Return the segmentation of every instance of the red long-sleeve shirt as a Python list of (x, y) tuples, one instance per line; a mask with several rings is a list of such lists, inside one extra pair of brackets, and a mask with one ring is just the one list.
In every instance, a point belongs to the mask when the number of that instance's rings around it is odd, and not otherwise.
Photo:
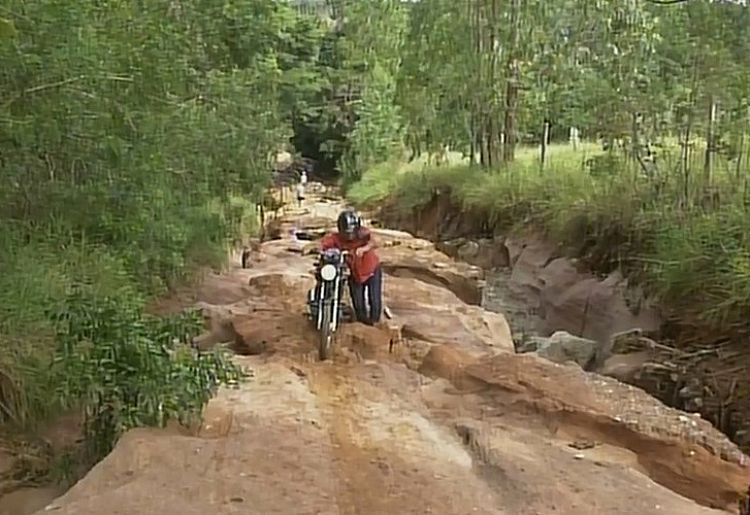
[(323, 237), (320, 244), (322, 250), (333, 248), (349, 251), (350, 253), (346, 258), (350, 271), (355, 281), (361, 284), (367, 281), (375, 272), (380, 264), (380, 260), (376, 252), (372, 248), (360, 256), (355, 255), (355, 250), (368, 244), (371, 240), (371, 232), (366, 228), (362, 227), (357, 230), (355, 237), (351, 240), (344, 239), (340, 233), (330, 233)]

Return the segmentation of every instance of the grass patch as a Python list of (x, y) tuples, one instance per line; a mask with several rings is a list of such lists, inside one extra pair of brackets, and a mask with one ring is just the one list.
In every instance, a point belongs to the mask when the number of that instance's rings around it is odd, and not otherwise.
[[(528, 227), (543, 230), (551, 239), (566, 245), (570, 255), (585, 259), (595, 272), (607, 273), (618, 268), (646, 287), (682, 316), (717, 329), (750, 325), (745, 315), (750, 307), (750, 198), (745, 173), (738, 173), (738, 164), (717, 156), (710, 185), (702, 181), (703, 154), (697, 141), (689, 165), (693, 176), (686, 189), (677, 144), (666, 142), (657, 157), (657, 166), (647, 172), (619, 151), (604, 152), (598, 145), (587, 144), (575, 150), (567, 145), (552, 145), (543, 171), (539, 164), (538, 149), (522, 149), (513, 163), (501, 169), (487, 171), (460, 161), (441, 166), (431, 166), (422, 162), (409, 164), (385, 163), (365, 173), (362, 180), (349, 189), (348, 197), (357, 206), (376, 206), (388, 201), (407, 210), (430, 203), (436, 190), (449, 191), (454, 201), (466, 212), (481, 217), (501, 233)], [(742, 169), (748, 169), (747, 163), (740, 163)]]

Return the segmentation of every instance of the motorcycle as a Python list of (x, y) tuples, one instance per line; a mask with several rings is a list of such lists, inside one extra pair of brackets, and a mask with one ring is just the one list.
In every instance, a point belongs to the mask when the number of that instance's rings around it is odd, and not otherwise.
[(349, 271), (345, 261), (348, 252), (337, 249), (327, 249), (319, 254), (315, 272), (317, 284), (308, 294), (309, 315), (316, 326), (319, 336), (318, 352), (320, 360), (325, 360), (329, 358), (332, 350), (334, 335), (340, 324), (348, 314), (347, 306), (342, 304), (342, 296), (344, 287)]

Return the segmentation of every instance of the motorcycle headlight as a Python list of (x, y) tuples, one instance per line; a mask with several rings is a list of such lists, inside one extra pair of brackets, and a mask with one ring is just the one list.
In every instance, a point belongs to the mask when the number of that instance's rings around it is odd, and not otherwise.
[(337, 274), (337, 270), (335, 266), (331, 264), (327, 264), (320, 268), (320, 275), (323, 280), (327, 281), (331, 281), (335, 278)]

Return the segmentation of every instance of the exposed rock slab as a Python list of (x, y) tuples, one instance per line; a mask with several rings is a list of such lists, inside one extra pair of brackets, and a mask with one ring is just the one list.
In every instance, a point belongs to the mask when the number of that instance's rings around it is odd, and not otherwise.
[(603, 280), (578, 270), (574, 262), (567, 258), (559, 257), (559, 249), (539, 238), (530, 237), (516, 240), (507, 240), (512, 266), (511, 282), (518, 287), (527, 290), (529, 302), (538, 307), (548, 331), (562, 330), (598, 341), (607, 341), (615, 333), (638, 327), (646, 331), (657, 331), (662, 323), (658, 312), (645, 298), (639, 297), (633, 302), (628, 300), (632, 295), (625, 280), (615, 272)]
[[(156, 430), (135, 430), (124, 436), (110, 456), (98, 465), (64, 496), (53, 503), (55, 513), (81, 515), (107, 513), (115, 515), (145, 513), (178, 514), (231, 513), (285, 514), (290, 513), (340, 513), (331, 499), (335, 498), (337, 485), (332, 469), (331, 443), (321, 435), (321, 415), (316, 406), (315, 397), (304, 383), (290, 369), (277, 365), (270, 365), (257, 372), (256, 378), (238, 392), (226, 391), (212, 403), (212, 409), (231, 413), (232, 424), (220, 438), (204, 438), (178, 435)], [(305, 421), (300, 420), (300, 413), (304, 413)]]
[(539, 356), (559, 364), (570, 362), (575, 363), (584, 369), (589, 370), (594, 363), (601, 346), (598, 342), (589, 339), (577, 337), (564, 331), (557, 331), (549, 337), (532, 337), (525, 344), (523, 349), (518, 349), (524, 352), (534, 352)]
[[(208, 277), (197, 297), (208, 316), (228, 323), (245, 346), (257, 345), (256, 356), (235, 358), (251, 370), (251, 380), (236, 390), (224, 390), (209, 404), (203, 425), (195, 435), (172, 431), (138, 430), (126, 434), (111, 454), (50, 508), (59, 514), (259, 514), (339, 514), (378, 513), (462, 515), (651, 514), (707, 515), (735, 507), (750, 481), (744, 455), (706, 423), (665, 407), (639, 390), (533, 356), (514, 354), (506, 320), (465, 302), (455, 290), (427, 273), (385, 277), (385, 292), (405, 339), (391, 352), (392, 335), (385, 328), (348, 324), (341, 328), (334, 362), (320, 363), (313, 359), (315, 334), (300, 310), (308, 283), (305, 273), (312, 263), (286, 238), (263, 245), (263, 256), (248, 270), (235, 267), (224, 275)], [(403, 262), (416, 252), (424, 255), (411, 261), (431, 270), (436, 259), (456, 275), (460, 268), (428, 245), (407, 251), (409, 239), (398, 234), (403, 243), (383, 245), (383, 255), (393, 263)], [(314, 201), (305, 207), (312, 215), (331, 220), (338, 207)], [(420, 347), (419, 373), (404, 366), (413, 347)], [(303, 214), (289, 212), (281, 225), (282, 233)], [(595, 447), (581, 451), (569, 446), (593, 441)]]
[(484, 272), (480, 269), (467, 264), (453, 261), (435, 249), (429, 242), (404, 244), (398, 240), (390, 240), (382, 238), (383, 247), (380, 252), (383, 268), (386, 273), (393, 276), (420, 280), (449, 290), (465, 303), (475, 305), (481, 304)]
[[(709, 506), (733, 509), (742, 497), (750, 476), (747, 456), (706, 421), (667, 407), (637, 388), (607, 378), (584, 372), (576, 366), (562, 366), (530, 354), (494, 357), (479, 360), (467, 355), (456, 359), (461, 365), (453, 368), (443, 363), (422, 372), (449, 378), (458, 388), (494, 398), (496, 408), (524, 405), (535, 413), (542, 413), (547, 425), (551, 424), (570, 435), (604, 443), (629, 450), (635, 454), (637, 464), (653, 479), (663, 485)], [(428, 355), (425, 359), (425, 365), (437, 361)], [(447, 377), (443, 370), (451, 371)]]
[(509, 325), (502, 315), (486, 311), (476, 306), (467, 305), (450, 291), (432, 284), (401, 277), (387, 277), (384, 298), (394, 314), (394, 322), (401, 326), (404, 336), (433, 343), (444, 343), (449, 342), (482, 352), (514, 352), (513, 342)]

